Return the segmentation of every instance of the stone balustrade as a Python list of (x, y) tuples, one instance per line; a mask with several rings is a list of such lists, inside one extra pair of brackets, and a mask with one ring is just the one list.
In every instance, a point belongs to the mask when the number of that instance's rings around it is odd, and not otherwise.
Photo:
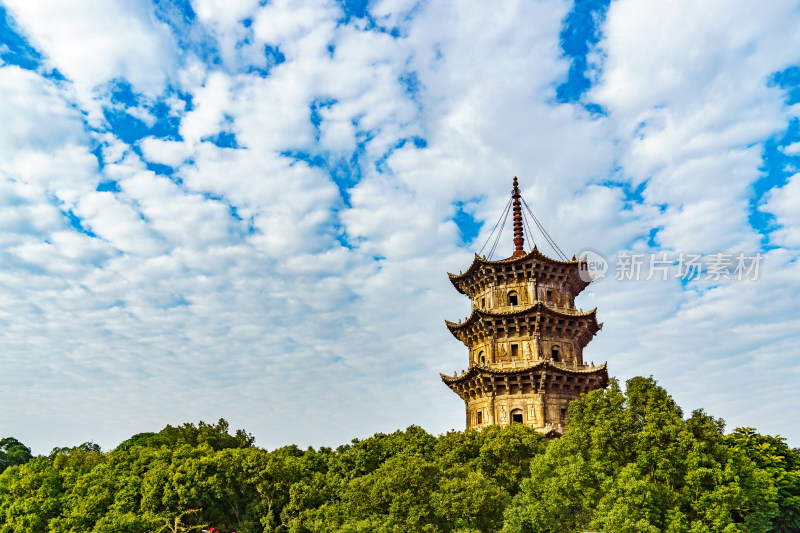
[[(504, 370), (517, 369), (523, 369), (538, 364), (541, 360), (539, 359), (524, 358), (508, 361), (502, 361), (494, 363), (488, 363), (481, 365), (492, 369)], [(596, 368), (591, 364), (577, 364), (576, 362), (554, 361), (549, 358), (548, 363), (557, 367), (565, 369), (578, 370), (586, 370)]]

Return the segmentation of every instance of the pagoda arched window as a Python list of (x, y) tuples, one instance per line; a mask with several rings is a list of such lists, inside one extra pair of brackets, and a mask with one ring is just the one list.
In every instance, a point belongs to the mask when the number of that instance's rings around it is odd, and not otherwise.
[(553, 361), (559, 361), (560, 351), (560, 347), (556, 345), (551, 348), (551, 357)]
[(478, 355), (478, 360), (480, 363), (481, 364), (485, 364), (486, 360), (484, 351), (480, 351)]
[(518, 295), (516, 291), (510, 291), (508, 294), (508, 304), (512, 306), (514, 306), (518, 305), (519, 299)]
[(513, 409), (510, 414), (511, 416), (511, 422), (514, 423), (523, 423), (523, 414), (522, 409)]

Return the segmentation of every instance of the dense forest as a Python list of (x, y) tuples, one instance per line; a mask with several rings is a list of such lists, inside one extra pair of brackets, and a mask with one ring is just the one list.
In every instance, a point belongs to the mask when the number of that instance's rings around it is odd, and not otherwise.
[(417, 427), (354, 441), (337, 449), (288, 446), (271, 451), (255, 447), (253, 437), (240, 429), (231, 435), (227, 422), (191, 424), (135, 435), (108, 452), (90, 443), (71, 448), (56, 448), (47, 456), (32, 457), (29, 449), (11, 436), (0, 440), (0, 533), (138, 533), (191, 531), (238, 532), (559, 532), (800, 532), (800, 450), (788, 447), (783, 439), (740, 428), (725, 435), (723, 422), (697, 410), (687, 419), (666, 391), (651, 378), (633, 378), (622, 388), (616, 381), (570, 405), (567, 435), (551, 441), (521, 424), (434, 436)]

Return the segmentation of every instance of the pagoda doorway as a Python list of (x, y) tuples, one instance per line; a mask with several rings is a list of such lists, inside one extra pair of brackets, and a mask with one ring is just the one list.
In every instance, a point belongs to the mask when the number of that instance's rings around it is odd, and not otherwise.
[(514, 423), (523, 423), (523, 414), (521, 409), (515, 409), (511, 411), (511, 422)]

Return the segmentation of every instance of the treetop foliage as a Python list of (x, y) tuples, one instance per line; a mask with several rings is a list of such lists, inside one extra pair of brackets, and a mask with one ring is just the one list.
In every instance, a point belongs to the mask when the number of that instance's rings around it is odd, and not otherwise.
[(796, 533), (800, 528), (800, 450), (790, 448), (782, 437), (777, 437), (757, 434), (753, 428), (738, 428), (725, 438), (728, 445), (746, 454), (758, 468), (767, 473), (771, 478), (777, 491), (778, 512), (773, 521), (773, 531), (780, 533)]
[(186, 423), (177, 427), (168, 425), (158, 433), (140, 433), (131, 437), (119, 445), (115, 450), (127, 450), (134, 446), (155, 447), (167, 446), (172, 447), (183, 444), (194, 447), (206, 445), (217, 451), (230, 448), (246, 448), (253, 445), (255, 438), (243, 430), (236, 430), (234, 435), (229, 435), (229, 423), (221, 418), (215, 425), (200, 421), (197, 426), (191, 423)]
[(698, 410), (687, 419), (671, 397), (650, 378), (633, 378), (627, 382), (625, 393), (614, 380), (606, 390), (593, 392), (570, 406), (567, 435), (551, 443), (544, 452), (532, 461), (530, 474), (507, 510), (504, 531), (549, 532), (577, 531), (632, 532), (764, 532), (772, 530), (771, 520), (777, 513), (776, 492), (769, 474), (756, 466), (741, 449), (729, 446), (723, 433), (724, 423)]
[(0, 533), (140, 533), (214, 530), (219, 533), (284, 532), (573, 532), (592, 531), (617, 532), (800, 532), (800, 451), (790, 449), (782, 438), (761, 435), (746, 427), (725, 435), (723, 422), (697, 410), (687, 420), (670, 396), (649, 377), (628, 380), (624, 392), (616, 381), (570, 405), (567, 435), (551, 441), (523, 424), (433, 436), (417, 426), (348, 443), (335, 449), (288, 446), (269, 451), (254, 446), (254, 438), (241, 429), (231, 434), (228, 422), (189, 424), (135, 435), (107, 453), (90, 443), (70, 448), (57, 448), (48, 456), (31, 457), (30, 450), (13, 438), (0, 440)]
[(8, 467), (16, 465), (24, 464), (32, 458), (31, 450), (16, 439), (12, 437), (0, 438), (0, 474)]

